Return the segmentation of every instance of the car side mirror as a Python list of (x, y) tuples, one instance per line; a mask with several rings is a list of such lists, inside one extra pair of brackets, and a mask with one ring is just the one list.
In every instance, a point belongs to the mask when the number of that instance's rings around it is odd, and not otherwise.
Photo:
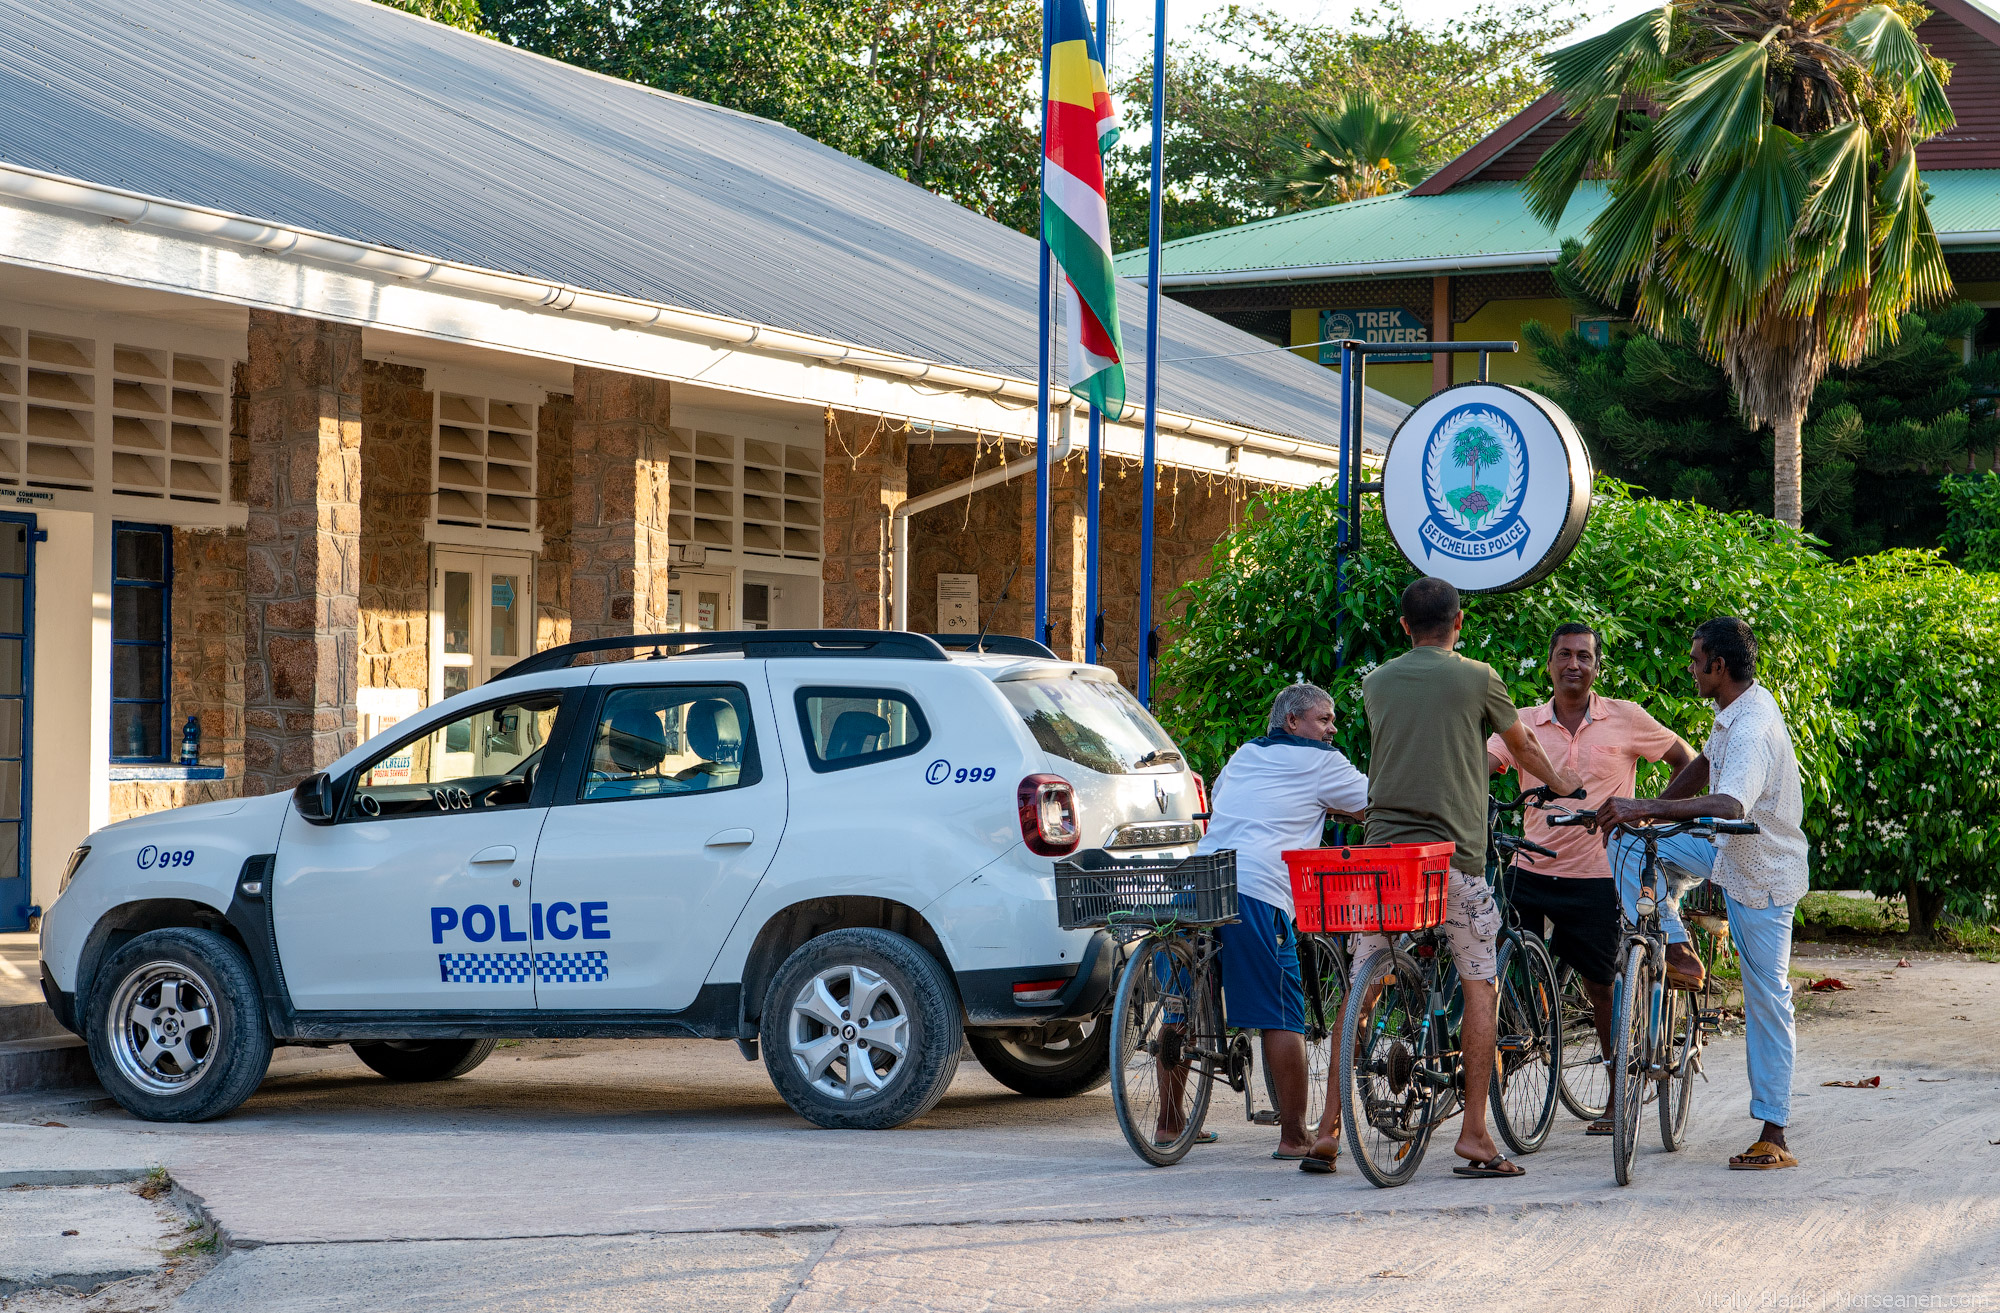
[(328, 824), (334, 819), (335, 793), (333, 782), (327, 773), (319, 772), (301, 781), (294, 790), (294, 804), (301, 818), (313, 824)]

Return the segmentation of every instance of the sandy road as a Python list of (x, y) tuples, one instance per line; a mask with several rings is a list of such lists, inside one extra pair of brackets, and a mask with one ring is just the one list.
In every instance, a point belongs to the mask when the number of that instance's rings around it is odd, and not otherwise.
[[(1800, 961), (1855, 988), (1818, 999), (1803, 1032), (1792, 1136), (1800, 1170), (1731, 1174), (1721, 1162), (1752, 1139), (1739, 1039), (1711, 1049), (1712, 1082), (1698, 1091), (1691, 1148), (1675, 1156), (1642, 1147), (1637, 1185), (1612, 1185), (1608, 1145), (1565, 1118), (1519, 1182), (1456, 1180), (1442, 1137), (1411, 1186), (1380, 1193), (1352, 1172), (1314, 1179), (1267, 1158), (1276, 1132), (1243, 1123), (1239, 1104), (1219, 1102), (1210, 1120), (1224, 1138), (1174, 1169), (1146, 1169), (1120, 1141), (1104, 1094), (1046, 1104), (1009, 1095), (970, 1064), (933, 1115), (897, 1133), (831, 1133), (802, 1126), (730, 1046), (687, 1042), (530, 1044), (504, 1050), (470, 1077), (436, 1087), (390, 1087), (341, 1054), (286, 1067), (235, 1117), (200, 1127), (149, 1127), (115, 1112), (68, 1118), (68, 1128), (0, 1127), (0, 1160), (41, 1150), (159, 1160), (213, 1214), (237, 1248), (175, 1305), (187, 1309), (479, 1308), (984, 1309), (1457, 1308), (2000, 1308), (2000, 1010), (2000, 966), (1941, 959), (1906, 968), (1848, 956)], [(1821, 1080), (1882, 1075), (1881, 1089), (1827, 1089)]]

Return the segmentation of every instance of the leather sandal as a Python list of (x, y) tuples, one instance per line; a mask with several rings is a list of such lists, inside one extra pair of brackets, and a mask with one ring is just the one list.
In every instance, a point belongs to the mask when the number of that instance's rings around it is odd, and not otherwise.
[(1731, 1170), (1773, 1170), (1798, 1166), (1798, 1162), (1784, 1147), (1761, 1139), (1743, 1153), (1732, 1157), (1727, 1164)]
[(1670, 987), (1690, 991), (1699, 991), (1705, 982), (1705, 971), (1701, 962), (1690, 946), (1684, 943), (1676, 943), (1667, 945), (1665, 957), (1666, 980)]

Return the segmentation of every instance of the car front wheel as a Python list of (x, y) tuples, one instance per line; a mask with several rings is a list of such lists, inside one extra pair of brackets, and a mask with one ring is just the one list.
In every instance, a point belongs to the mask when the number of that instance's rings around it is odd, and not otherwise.
[(922, 1116), (940, 1100), (956, 1073), (963, 1036), (960, 1002), (952, 979), (934, 958), (908, 938), (877, 928), (848, 928), (824, 934), (797, 948), (779, 969), (762, 1004), (761, 1045), (767, 1069), (779, 1093), (796, 1112), (818, 1126), (839, 1129), (886, 1129)]
[(1110, 1029), (1107, 1018), (1099, 1017), (1052, 1024), (1044, 1031), (1012, 1030), (968, 1035), (969, 1047), (984, 1069), (1003, 1085), (1030, 1097), (1061, 1098), (1083, 1093), (1106, 1084), (1110, 1074)]
[(234, 1110), (257, 1089), (268, 1069), (273, 1047), (256, 978), (241, 950), (224, 936), (204, 929), (177, 927), (147, 932), (118, 949), (100, 971), (90, 993), (86, 1039), (94, 1069), (108, 1093), (133, 1115), (151, 1121), (190, 1122), (215, 1118)]
[(485, 1061), (495, 1049), (498, 1040), (488, 1038), (429, 1041), (403, 1040), (353, 1043), (351, 1047), (357, 1057), (370, 1068), (387, 1079), (400, 1082), (427, 1082), (451, 1079), (471, 1071)]

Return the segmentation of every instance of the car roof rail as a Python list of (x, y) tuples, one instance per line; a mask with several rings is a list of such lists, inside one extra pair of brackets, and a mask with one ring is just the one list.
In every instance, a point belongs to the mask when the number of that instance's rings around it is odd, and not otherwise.
[(680, 649), (673, 655), (700, 656), (739, 653), (748, 657), (876, 657), (931, 661), (949, 660), (942, 646), (925, 635), (904, 632), (851, 629), (715, 631), (611, 636), (559, 645), (534, 654), (504, 669), (495, 679), (504, 679), (568, 668), (577, 656), (604, 651), (654, 649), (652, 660), (667, 655), (664, 649)]
[(1051, 659), (1061, 659), (1051, 648), (1032, 639), (1004, 634), (987, 634), (982, 637), (959, 634), (932, 634), (927, 636), (947, 650), (999, 655), (1041, 657)]

